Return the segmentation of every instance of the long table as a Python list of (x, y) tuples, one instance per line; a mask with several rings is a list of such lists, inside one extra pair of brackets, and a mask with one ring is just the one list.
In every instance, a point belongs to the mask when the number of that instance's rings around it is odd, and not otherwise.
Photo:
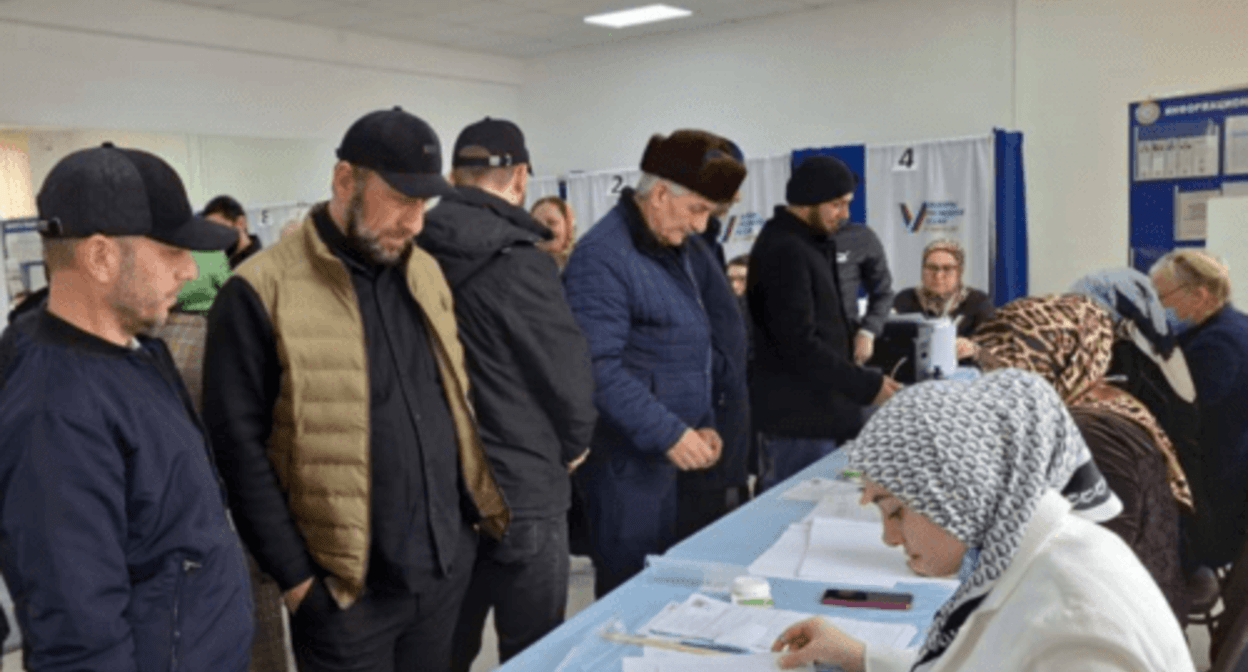
[[(784, 500), (779, 496), (798, 482), (814, 477), (833, 477), (845, 467), (845, 457), (838, 452), (823, 459), (672, 548), (658, 562), (584, 610), (500, 668), (504, 671), (611, 672), (621, 670), (623, 657), (642, 655), (639, 647), (610, 643), (597, 634), (606, 622), (617, 619), (632, 633), (672, 601), (683, 601), (698, 588), (673, 580), (672, 566), (694, 568), (704, 565), (709, 573), (715, 568), (746, 567), (774, 543), (791, 523), (798, 522), (812, 510), (815, 503)], [(885, 611), (874, 609), (823, 606), (820, 602), (826, 583), (771, 578), (772, 594), (777, 608), (867, 621), (912, 624), (919, 630), (912, 645), (921, 641), (936, 610), (949, 598), (951, 590), (940, 585), (898, 583), (898, 589), (914, 594), (914, 603), (909, 611)]]

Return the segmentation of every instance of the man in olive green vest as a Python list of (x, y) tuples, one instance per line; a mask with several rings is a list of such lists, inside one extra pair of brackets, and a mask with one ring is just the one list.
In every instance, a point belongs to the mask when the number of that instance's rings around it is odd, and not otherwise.
[(449, 665), (451, 635), (474, 562), (478, 531), (500, 539), (510, 515), (483, 453), (468, 399), (468, 384), (449, 289), (436, 261), (412, 243), (422, 228), (427, 200), (451, 191), (441, 174), (441, 147), (434, 130), (418, 118), (397, 108), (365, 115), (349, 129), (338, 150), (330, 201), (314, 207), (298, 231), (242, 264), (222, 288), (210, 313), (205, 363), (204, 413), (239, 531), (263, 570), (285, 591), (296, 655), (302, 672), (345, 670), (446, 670)]

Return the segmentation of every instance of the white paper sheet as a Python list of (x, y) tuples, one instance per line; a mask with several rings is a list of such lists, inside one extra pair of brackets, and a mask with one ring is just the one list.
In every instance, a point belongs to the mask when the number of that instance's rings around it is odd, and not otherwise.
[(900, 581), (944, 584), (952, 588), (958, 584), (956, 579), (933, 579), (916, 575), (906, 564), (906, 557), (902, 549), (886, 547), (881, 538), (882, 530), (879, 524), (826, 518), (817, 518), (812, 521), (806, 552), (797, 574), (797, 578), (862, 586), (892, 587)]
[[(736, 672), (772, 672), (781, 669), (777, 663), (782, 654), (768, 653), (761, 654), (706, 657), (700, 656), (623, 658), (623, 672), (722, 672), (727, 669)], [(793, 669), (814, 671), (813, 664)]]
[(816, 518), (833, 518), (872, 523), (878, 525), (883, 524), (878, 507), (872, 504), (864, 506), (859, 504), (861, 492), (834, 492), (824, 496), (802, 522), (809, 522)]
[[(786, 629), (795, 623), (810, 618), (812, 614), (778, 609), (766, 609), (734, 605), (695, 593), (682, 604), (671, 603), (640, 629), (639, 633), (648, 636), (661, 636), (733, 646), (759, 653), (770, 651), (772, 645)], [(898, 648), (906, 646), (918, 631), (913, 625), (876, 623), (843, 618), (829, 618), (832, 623), (854, 638), (874, 644)]]
[(783, 578), (795, 578), (806, 552), (810, 527), (809, 523), (797, 523), (791, 525), (772, 546), (755, 560), (748, 568), (750, 575)]
[(851, 481), (844, 481), (837, 479), (816, 477), (799, 483), (787, 490), (781, 495), (781, 499), (792, 501), (804, 501), (817, 502), (828, 495), (838, 493), (857, 493), (861, 492), (861, 486)]

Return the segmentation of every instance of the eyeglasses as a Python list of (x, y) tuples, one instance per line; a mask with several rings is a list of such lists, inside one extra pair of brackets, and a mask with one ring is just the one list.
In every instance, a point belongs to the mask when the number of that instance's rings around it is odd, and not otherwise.
[(1159, 293), (1159, 300), (1164, 303), (1167, 299), (1180, 291), (1185, 289), (1189, 286), (1185, 284), (1180, 284), (1164, 293)]
[(924, 264), (923, 270), (934, 274), (951, 273), (957, 273), (961, 268), (957, 265), (946, 265)]

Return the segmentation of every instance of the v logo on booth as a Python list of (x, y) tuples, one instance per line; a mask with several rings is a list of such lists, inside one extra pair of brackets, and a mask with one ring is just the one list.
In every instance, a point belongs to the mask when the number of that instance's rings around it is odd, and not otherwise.
[(926, 219), (928, 207), (928, 202), (923, 202), (917, 214), (913, 216), (907, 204), (903, 203), (899, 204), (905, 228), (911, 233), (918, 233)]

